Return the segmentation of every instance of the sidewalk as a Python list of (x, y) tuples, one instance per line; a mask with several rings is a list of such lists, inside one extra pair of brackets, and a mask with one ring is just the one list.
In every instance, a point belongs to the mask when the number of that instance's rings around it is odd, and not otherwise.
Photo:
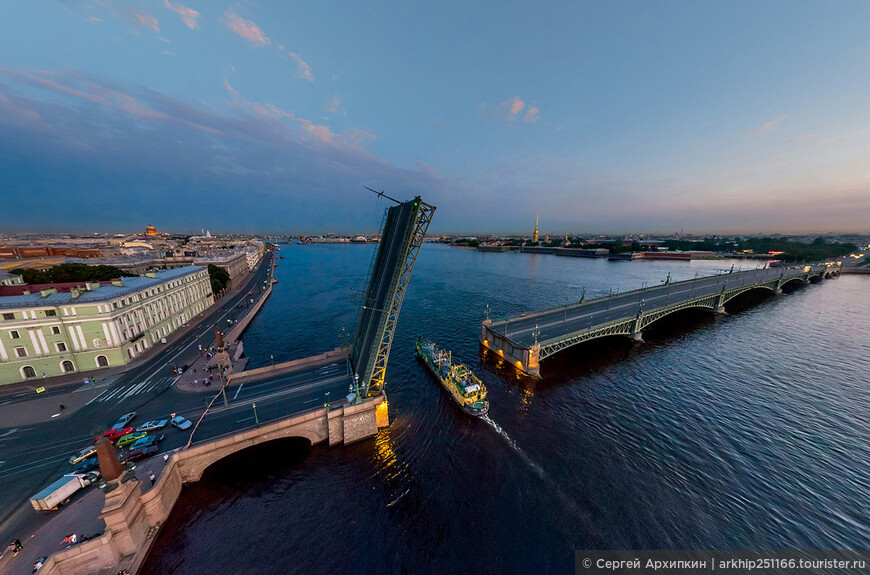
[[(105, 532), (105, 523), (100, 516), (105, 502), (105, 496), (94, 484), (71, 496), (73, 501), (55, 512), (32, 534), (20, 536), (23, 546), (22, 551), (14, 558), (11, 553), (5, 554), (0, 561), (0, 573), (11, 575), (30, 575), (34, 564), (40, 557), (47, 557), (66, 548), (62, 541), (68, 535), (74, 533), (79, 537), (79, 545), (85, 537), (90, 539)], [(135, 463), (134, 473), (143, 494), (152, 488), (148, 476), (149, 471), (159, 477), (165, 466), (164, 453), (161, 452), (149, 459)], [(122, 565), (118, 567), (139, 567)], [(174, 451), (164, 452), (171, 455)]]
[[(216, 365), (214, 356), (208, 357), (208, 350), (204, 349), (202, 353), (176, 381), (175, 385), (177, 389), (190, 392), (199, 392), (206, 391), (214, 393), (218, 391), (223, 384)], [(243, 357), (236, 359), (235, 355), (243, 348), (242, 340), (228, 346), (227, 350), (233, 361), (233, 369), (229, 373), (243, 371), (248, 363), (248, 358)]]

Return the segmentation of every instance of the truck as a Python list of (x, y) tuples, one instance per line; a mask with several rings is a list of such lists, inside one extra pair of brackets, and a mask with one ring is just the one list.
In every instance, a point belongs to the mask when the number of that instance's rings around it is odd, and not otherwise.
[(95, 478), (90, 474), (67, 474), (62, 477), (30, 498), (30, 502), (36, 511), (54, 511), (61, 505), (67, 502), (70, 496), (79, 490), (91, 484)]

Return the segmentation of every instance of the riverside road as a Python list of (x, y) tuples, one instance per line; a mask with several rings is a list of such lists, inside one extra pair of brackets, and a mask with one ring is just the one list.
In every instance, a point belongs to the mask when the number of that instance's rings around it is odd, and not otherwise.
[[(33, 391), (20, 389), (0, 396), (0, 410), (11, 414), (0, 430), (0, 540), (10, 540), (15, 537), (25, 541), (48, 517), (35, 513), (27, 500), (30, 496), (59, 477), (69, 469), (68, 458), (90, 442), (97, 427), (111, 425), (123, 412), (138, 411), (133, 426), (151, 419), (168, 418), (171, 412), (196, 422), (221, 386), (212, 384), (207, 393), (179, 391), (174, 385), (177, 380), (172, 367), (192, 363), (199, 355), (199, 346), (208, 347), (214, 343), (214, 327), (226, 328), (250, 310), (237, 305), (256, 303), (270, 277), (269, 270), (274, 254), (268, 253), (238, 295), (225, 297), (193, 327), (163, 348), (161, 352), (124, 373), (97, 379), (97, 383), (60, 386), (37, 396)], [(199, 441), (298, 412), (322, 406), (326, 398), (338, 399), (347, 394), (350, 380), (345, 362), (341, 362), (227, 388), (228, 407), (219, 397), (197, 430), (193, 441)], [(183, 432), (167, 426), (162, 432), (166, 438), (160, 445), (162, 453), (185, 445), (193, 428)], [(68, 407), (59, 411), (59, 401)], [(8, 420), (17, 421), (10, 427)]]

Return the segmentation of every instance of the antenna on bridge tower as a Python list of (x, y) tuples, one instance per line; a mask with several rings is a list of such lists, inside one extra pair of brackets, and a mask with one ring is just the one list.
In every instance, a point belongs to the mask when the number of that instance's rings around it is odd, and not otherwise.
[(366, 186), (364, 186), (364, 188), (374, 193), (378, 196), (380, 197), (384, 197), (396, 203), (401, 205), (403, 203), (398, 200), (395, 199), (387, 195), (383, 192), (379, 192), (373, 189)]

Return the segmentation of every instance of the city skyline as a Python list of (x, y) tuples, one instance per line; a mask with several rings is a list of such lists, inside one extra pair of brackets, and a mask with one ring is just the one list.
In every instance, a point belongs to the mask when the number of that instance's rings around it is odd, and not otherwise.
[(530, 234), (534, 213), (541, 212), (541, 234), (587, 230), (591, 233), (865, 233), (870, 209), (869, 122), (865, 101), (870, 91), (870, 43), (864, 31), (870, 6), (853, 4), (613, 5), (509, 6), (499, 11), (457, 3), (414, 8), (401, 4), (344, 7), (294, 6), (265, 2), (205, 4), (201, 2), (66, 0), (34, 8), (27, 4), (6, 5), (0, 26), (0, 177), (5, 187), (3, 231), (139, 229), (149, 222), (164, 230), (211, 228), (212, 232), (319, 230), (370, 233), (384, 206), (362, 188), (367, 185), (403, 199), (418, 194), (438, 208), (432, 233)]

